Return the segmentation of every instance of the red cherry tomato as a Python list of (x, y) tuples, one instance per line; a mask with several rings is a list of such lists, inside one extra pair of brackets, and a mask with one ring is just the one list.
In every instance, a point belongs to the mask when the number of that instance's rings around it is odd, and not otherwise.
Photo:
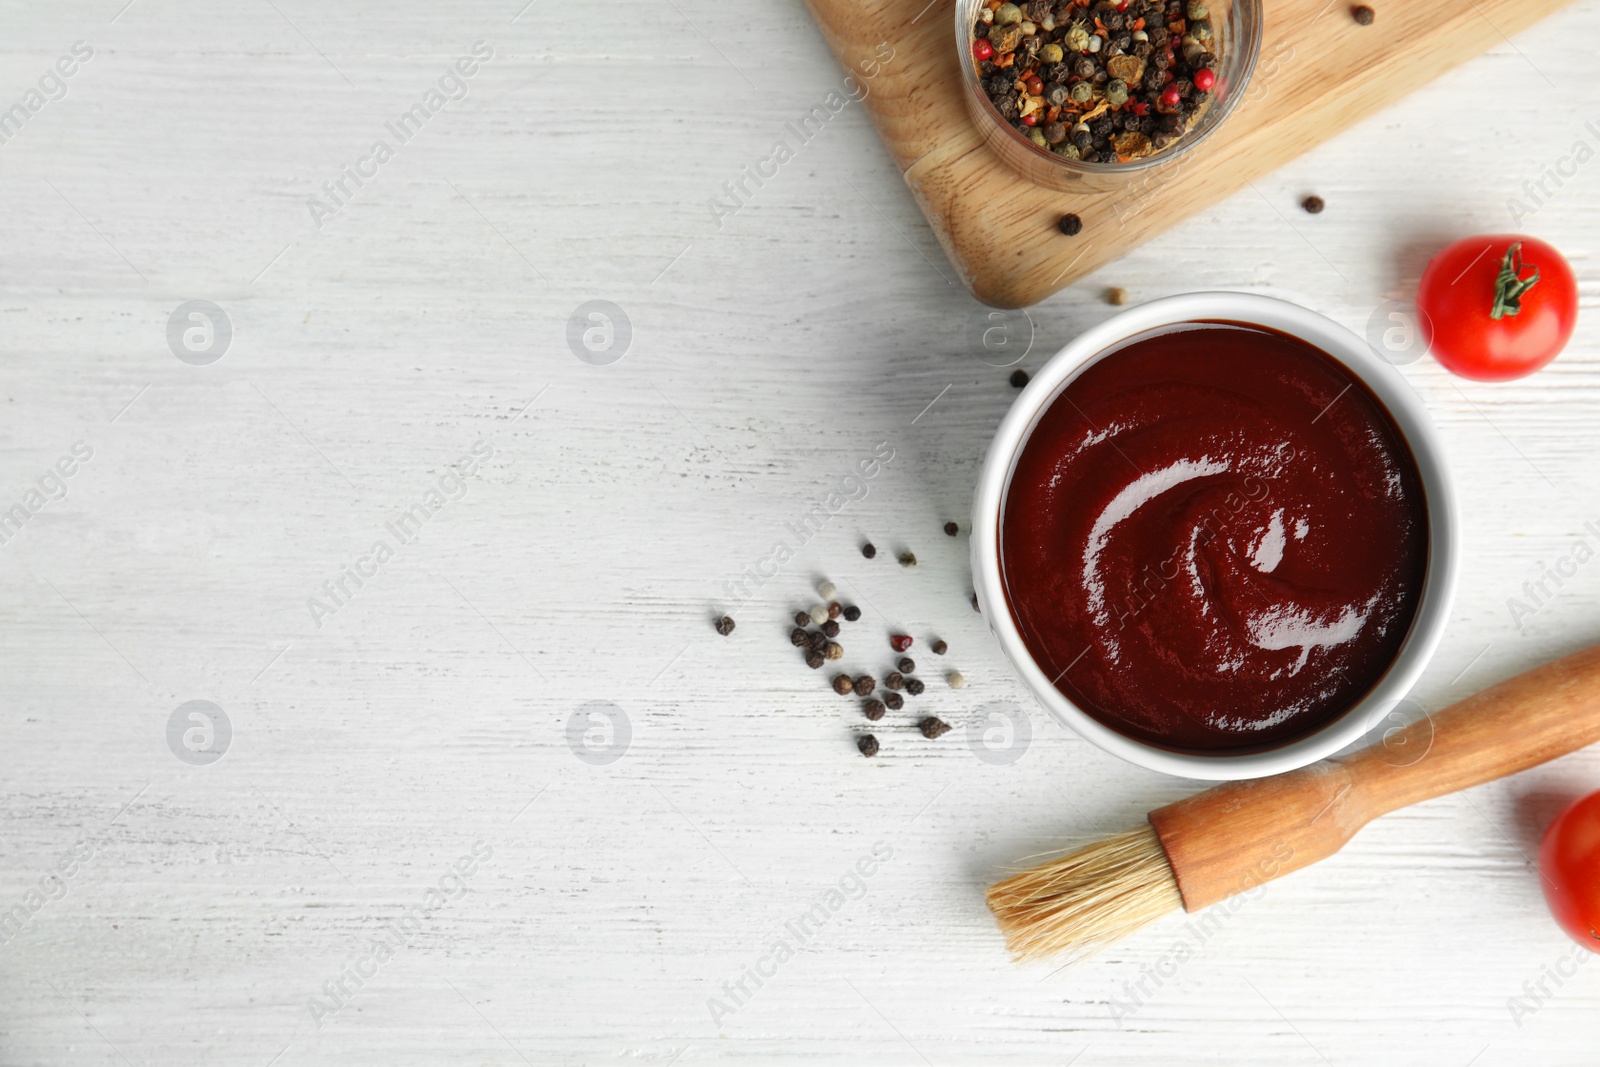
[(1539, 863), (1541, 882), (1550, 911), (1569, 936), (1591, 950), (1600, 953), (1600, 792), (1595, 792), (1577, 801), (1560, 814), (1547, 829), (1540, 848)]
[(1545, 366), (1564, 348), (1576, 325), (1578, 288), (1572, 270), (1560, 253), (1547, 243), (1531, 237), (1497, 234), (1476, 236), (1453, 243), (1433, 257), (1422, 276), (1417, 301), (1421, 337), (1436, 359), (1447, 369), (1460, 376), (1481, 381), (1501, 381), (1525, 376)]

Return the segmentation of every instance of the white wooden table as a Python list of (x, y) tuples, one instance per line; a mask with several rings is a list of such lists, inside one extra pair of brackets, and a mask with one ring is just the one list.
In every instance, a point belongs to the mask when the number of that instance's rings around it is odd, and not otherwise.
[[(43, 1064), (935, 1063), (1592, 1064), (1600, 1034), (1600, 975), (1548, 919), (1528, 856), (1562, 800), (1600, 786), (1595, 751), (1374, 824), (1338, 858), (1272, 886), (1202, 936), (1181, 917), (1068, 972), (1012, 966), (981, 900), (998, 865), (1114, 829), (1198, 787), (1126, 766), (1070, 735), (1031, 705), (969, 606), (965, 544), (940, 529), (965, 515), (985, 440), (1016, 393), (966, 340), (975, 313), (857, 106), (848, 107), (730, 216), (709, 205), (842, 78), (800, 5), (468, 3), (90, 2), (7, 6), (0, 103), (25, 105), (0, 151), (1, 507), (28, 513), (0, 550), (4, 701), (0, 725), (0, 911), (23, 910), (0, 944), (0, 1063)], [(1513, 228), (1506, 203), (1583, 142), (1600, 148), (1592, 60), (1600, 3), (1587, 0), (1032, 311), (1031, 367), (1109, 309), (1100, 291), (1117, 284), (1139, 299), (1210, 286), (1284, 294), (1361, 330), (1384, 301), (1408, 296), (1430, 251), (1452, 236)], [(1513, 385), (1469, 385), (1425, 359), (1402, 368), (1443, 429), (1468, 519), (1464, 578), (1453, 628), (1415, 697), (1427, 708), (1600, 637), (1600, 567), (1586, 566), (1519, 629), (1506, 602), (1600, 520), (1600, 164), (1585, 162), (1518, 227), (1558, 243), (1578, 270), (1584, 307), (1572, 348), (1548, 371)], [(875, 762), (854, 753), (858, 717), (786, 644), (787, 618), (824, 574), (865, 608), (846, 661), (882, 671), (889, 625), (946, 638), (968, 688), (932, 684), (918, 704), (958, 726), (932, 743), (892, 716)], [(1025, 708), (1032, 739), (989, 759), (976, 758), (966, 730), (996, 700)], [(883, 442), (894, 457), (804, 544), (791, 530)], [(598, 357), (568, 343), (569, 318), (593, 299), (616, 304), (629, 324)], [(709, 620), (744, 570), (762, 571), (726, 640)], [(804, 938), (786, 925), (843, 881), (851, 896)], [(190, 700), (222, 708), (208, 739), (185, 710), (169, 746), (169, 720)], [(481, 40), (480, 59), (427, 110), (426, 94)], [(168, 320), (191, 300), (221, 309), (199, 319)], [(385, 526), (421, 502), (404, 540)], [(1296, 208), (1313, 191), (1329, 204), (1316, 218)]]

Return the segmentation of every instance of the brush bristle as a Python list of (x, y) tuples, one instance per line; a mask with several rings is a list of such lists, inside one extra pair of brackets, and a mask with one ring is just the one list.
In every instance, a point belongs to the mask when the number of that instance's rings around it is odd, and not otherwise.
[(1182, 899), (1169, 862), (1153, 827), (1145, 826), (1084, 846), (1042, 865), (1021, 872), (991, 886), (986, 896), (1015, 960), (1036, 959), (1065, 952), (1077, 960), (1182, 907)]

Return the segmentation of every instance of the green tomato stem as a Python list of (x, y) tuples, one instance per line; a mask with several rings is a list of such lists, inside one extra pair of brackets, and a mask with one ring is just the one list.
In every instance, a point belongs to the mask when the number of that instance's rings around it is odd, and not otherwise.
[(1539, 270), (1534, 268), (1532, 276), (1525, 278), (1521, 277), (1524, 266), (1520, 253), (1522, 245), (1520, 241), (1512, 244), (1506, 251), (1496, 280), (1493, 306), (1491, 312), (1491, 319), (1498, 320), (1507, 315), (1514, 316), (1520, 312), (1520, 299), (1539, 281)]

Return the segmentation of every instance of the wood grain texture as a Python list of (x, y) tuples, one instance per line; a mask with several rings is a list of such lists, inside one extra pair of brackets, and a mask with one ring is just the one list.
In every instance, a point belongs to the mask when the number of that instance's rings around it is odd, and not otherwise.
[[(1038, 186), (1014, 173), (987, 145), (968, 117), (951, 27), (956, 0), (877, 0), (807, 0), (825, 36), (845, 70), (877, 70), (878, 49), (886, 42), (894, 54), (864, 104), (960, 278), (978, 299), (1000, 308), (1025, 308), (1115, 260), (1131, 248), (1244, 187), (1449, 70), (1567, 5), (1572, 0), (1433, 0), (1387, 5), (1374, 26), (1361, 27), (1336, 0), (1267, 0), (1259, 62), (1250, 84), (1227, 121), (1191, 152), (1131, 179), (1124, 189), (1064, 192)], [(1055, 222), (1069, 210), (1082, 218), (1085, 230), (1070, 240), (1057, 232)]]
[[(1595, 750), (1378, 821), (1330, 861), (1264, 888), (1202, 940), (1180, 917), (1067, 973), (1013, 967), (982, 898), (1001, 866), (1137, 822), (1197, 787), (1104, 756), (1037, 711), (968, 606), (966, 542), (939, 529), (967, 512), (985, 444), (1016, 393), (967, 338), (987, 310), (960, 287), (863, 110), (851, 104), (721, 225), (707, 204), (842, 79), (803, 5), (631, 4), (618, 25), (591, 29), (586, 8), (480, 0), (328, 3), (10, 4), (0, 14), (0, 103), (16, 101), (80, 38), (97, 54), (0, 152), (0, 502), (9, 508), (80, 438), (96, 453), (0, 553), (0, 912), (10, 911), (82, 839), (95, 854), (0, 952), (0, 1063), (29, 1067), (613, 1064), (1155, 1064), (1586, 1064), (1596, 1048), (1600, 969), (1585, 965), (1526, 1017), (1507, 1008), (1571, 950), (1545, 909), (1526, 854), (1562, 799), (1600, 784)], [(1440, 240), (1508, 228), (1507, 200), (1565, 155), (1593, 115), (1591, 41), (1600, 40), (1600, 4), (1583, 0), (1030, 310), (1029, 371), (1110, 309), (1098, 292), (1117, 284), (1139, 300), (1207, 286), (1284, 295), (1362, 331), (1384, 301), (1405, 296)], [(1506, 604), (1600, 519), (1600, 165), (1590, 162), (1521, 224), (1572, 257), (1584, 302), (1572, 347), (1544, 373), (1500, 387), (1458, 381), (1424, 358), (1400, 368), (1438, 423), (1464, 513), (1463, 578), (1449, 632), (1413, 697), (1429, 710), (1600, 637), (1600, 562), (1589, 562), (1520, 627)], [(942, 634), (967, 688), (931, 684), (919, 704), (957, 726), (937, 744), (890, 719), (876, 761), (855, 755), (857, 714), (793, 657), (786, 622), (824, 572), (871, 607), (846, 661), (881, 671), (891, 625)], [(320, 230), (306, 204), (480, 38), (496, 57)], [(495, 451), (419, 536), (318, 629), (305, 605), (479, 439)], [(714, 1022), (707, 1005), (880, 839), (895, 850), (856, 898), (732, 1016)], [(319, 1029), (307, 1007), (480, 838), (495, 849), (454, 899)], [(897, 456), (741, 608), (730, 639), (710, 629), (713, 605), (883, 440)], [(207, 368), (180, 363), (167, 347), (168, 316), (191, 298), (216, 301), (235, 325), (231, 349)], [(209, 768), (182, 764), (166, 745), (168, 716), (192, 698), (223, 706), (235, 729), (230, 751)], [(632, 348), (610, 367), (580, 362), (567, 345), (568, 318), (589, 299), (613, 300), (633, 321)], [(631, 746), (607, 766), (574, 756), (567, 723), (595, 699), (627, 712)], [(1015, 704), (1032, 730), (1016, 763), (977, 759), (990, 701)], [(861, 538), (918, 552), (915, 570), (860, 557)], [(1315, 219), (1292, 213), (1308, 191), (1329, 201)]]
[(1379, 725), (1380, 740), (1347, 756), (1319, 762), (1288, 774), (1221, 785), (1153, 812), (1149, 818), (1166, 852), (1188, 911), (1198, 911), (1332, 856), (1373, 819), (1412, 805), (1512, 775), (1600, 741), (1600, 646), (1577, 652), (1504, 681), (1436, 713), (1402, 708)]

